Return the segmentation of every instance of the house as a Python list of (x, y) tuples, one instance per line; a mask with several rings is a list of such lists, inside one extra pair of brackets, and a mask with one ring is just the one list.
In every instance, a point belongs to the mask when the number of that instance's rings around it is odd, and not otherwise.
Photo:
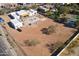
[(23, 26), (21, 21), (20, 23), (17, 19), (16, 19), (10, 20), (10, 23), (9, 24), (12, 28), (17, 29), (22, 27)]
[(20, 16), (33, 16), (37, 14), (37, 11), (33, 9), (29, 9), (31, 10), (26, 10), (28, 11), (24, 10), (16, 11), (16, 14)]
[(0, 3), (0, 8), (8, 8), (13, 9), (17, 7), (18, 6), (17, 3)]
[[(22, 10), (10, 13), (8, 16), (11, 18), (11, 23), (14, 29), (15, 28), (16, 29), (22, 27), (23, 24), (30, 24), (28, 25), (35, 24), (38, 20), (39, 19), (35, 16), (37, 13), (37, 11), (32, 9), (29, 10), (25, 11), (27, 10)], [(30, 17), (24, 17), (28, 15)], [(22, 17), (21, 18), (21, 16), (22, 16)]]
[(44, 12), (42, 13), (49, 11), (49, 9), (43, 6), (41, 6), (37, 9), (39, 13), (40, 12)]
[(9, 13), (9, 15), (8, 15), (11, 20), (17, 19), (18, 21), (22, 22), (21, 17), (15, 12), (11, 12), (13, 13)]
[(30, 3), (17, 3), (18, 6), (23, 6), (30, 7), (34, 4)]

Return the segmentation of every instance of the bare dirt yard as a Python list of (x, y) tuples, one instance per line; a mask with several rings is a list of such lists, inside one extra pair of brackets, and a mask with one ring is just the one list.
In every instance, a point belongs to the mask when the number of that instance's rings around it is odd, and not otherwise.
[[(76, 29), (66, 27), (65, 28), (63, 24), (57, 23), (52, 20), (48, 18), (45, 17), (40, 19), (47, 19), (43, 21), (40, 21), (35, 25), (28, 27), (27, 26), (22, 28), (21, 27), (22, 32), (20, 32), (12, 28), (7, 25), (4, 25), (9, 33), (15, 40), (17, 43), (25, 53), (29, 56), (48, 56), (52, 54), (50, 51), (51, 49), (47, 47), (47, 44), (52, 44), (61, 42), (62, 43), (63, 43), (69, 39), (67, 38), (69, 38), (73, 35), (76, 30)], [(55, 26), (56, 30), (55, 28), (55, 32), (49, 35), (43, 34), (41, 31), (42, 28), (46, 28), (50, 26), (51, 25)], [(32, 40), (30, 39), (37, 40), (39, 43), (33, 46), (27, 46), (24, 42), (28, 40)], [(5, 23), (9, 22), (10, 18), (8, 16), (4, 15), (5, 16), (0, 16), (7, 22)], [(54, 47), (55, 49), (59, 44)]]

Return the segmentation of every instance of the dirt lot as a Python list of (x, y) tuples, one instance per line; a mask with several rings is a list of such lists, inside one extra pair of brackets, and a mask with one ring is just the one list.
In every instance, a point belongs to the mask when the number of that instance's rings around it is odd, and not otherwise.
[[(47, 19), (44, 21), (40, 21), (36, 24), (38, 25), (34, 25), (30, 27), (25, 26), (27, 27), (20, 28), (22, 29), (22, 32), (18, 32), (18, 31), (13, 29), (7, 25), (5, 25), (6, 28), (9, 33), (15, 40), (18, 44), (23, 50), (26, 54), (31, 56), (34, 55), (32, 56), (36, 55), (35, 56), (39, 55), (44, 56), (42, 55), (46, 56), (47, 55), (51, 55), (50, 50), (46, 47), (46, 43), (47, 44), (58, 42), (63, 42), (64, 43), (72, 34), (73, 36), (73, 34), (76, 30), (72, 28), (64, 27), (63, 24), (60, 24), (55, 22), (50, 19), (44, 17), (44, 19)], [(43, 28), (45, 28), (51, 25), (53, 25), (57, 28), (56, 29), (55, 31), (57, 32), (50, 34), (52, 35), (46, 35), (41, 33), (43, 32), (39, 31)], [(25, 45), (24, 42), (25, 40), (29, 40), (30, 39), (35, 39), (39, 41), (40, 43), (35, 46), (30, 46), (30, 47)], [(10, 19), (6, 16), (0, 16), (4, 18), (7, 23)]]

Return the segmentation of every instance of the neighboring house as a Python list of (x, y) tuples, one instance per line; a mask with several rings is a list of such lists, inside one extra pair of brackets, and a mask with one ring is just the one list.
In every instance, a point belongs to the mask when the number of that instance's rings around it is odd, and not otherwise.
[(17, 3), (0, 3), (0, 8), (16, 8), (18, 6)]
[(40, 6), (37, 10), (40, 12), (45, 12), (49, 11), (49, 9), (43, 6)]
[(12, 28), (17, 29), (22, 27), (23, 26), (21, 21), (20, 23), (17, 19), (16, 19), (12, 19), (12, 21), (11, 19), (9, 24)]
[(28, 6), (29, 7), (33, 5), (32, 3), (17, 3), (17, 5), (22, 6)]

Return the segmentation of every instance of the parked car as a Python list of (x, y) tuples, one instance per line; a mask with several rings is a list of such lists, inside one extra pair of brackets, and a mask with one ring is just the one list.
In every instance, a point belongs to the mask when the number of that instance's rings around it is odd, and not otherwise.
[(17, 30), (17, 31), (21, 32), (22, 31), (19, 27)]
[(65, 22), (65, 26), (66, 26), (74, 28), (76, 27), (76, 21), (74, 20), (67, 20), (69, 21)]
[(4, 21), (1, 17), (0, 19), (0, 23), (4, 22)]

